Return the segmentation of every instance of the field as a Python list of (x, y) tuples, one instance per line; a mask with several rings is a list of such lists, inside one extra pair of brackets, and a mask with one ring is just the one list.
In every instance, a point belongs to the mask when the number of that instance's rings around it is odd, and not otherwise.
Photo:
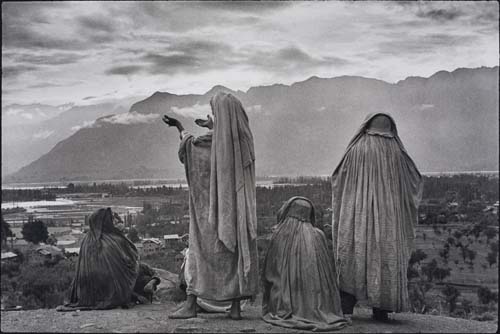
[[(462, 175), (425, 177), (424, 196), (419, 212), (419, 223), (416, 229), (416, 249), (425, 256), (411, 266), (410, 287), (414, 312), (441, 314), (467, 318), (477, 317), (485, 313), (496, 314), (498, 299), (498, 175)], [(23, 189), (2, 189), (2, 198), (11, 198), (16, 200), (2, 203), (2, 218), (8, 222), (18, 238), (22, 237), (20, 230), (23, 224), (30, 220), (40, 219), (53, 231), (64, 226), (78, 226), (84, 230), (86, 217), (95, 210), (102, 207), (110, 207), (122, 216), (125, 232), (135, 229), (140, 237), (152, 237), (161, 238), (166, 234), (185, 234), (188, 230), (189, 219), (187, 202), (188, 190), (180, 184), (172, 185), (90, 183), (86, 184), (70, 184), (65, 187), (41, 189), (40, 193)], [(280, 178), (258, 184), (257, 201), (259, 251), (264, 254), (268, 238), (276, 221), (276, 214), (282, 203), (292, 196), (301, 195), (311, 199), (316, 207), (317, 220), (329, 238), (331, 234), (331, 191), (329, 179), (324, 178)], [(174, 258), (178, 251), (161, 251), (146, 258), (152, 264), (175, 272), (178, 268)], [(478, 290), (487, 288), (493, 298), (486, 304), (479, 301)], [(58, 199), (47, 204), (46, 196)], [(21, 203), (26, 201), (23, 208), (15, 208)], [(452, 295), (444, 295), (447, 288)], [(5, 288), (11, 292), (12, 287)]]

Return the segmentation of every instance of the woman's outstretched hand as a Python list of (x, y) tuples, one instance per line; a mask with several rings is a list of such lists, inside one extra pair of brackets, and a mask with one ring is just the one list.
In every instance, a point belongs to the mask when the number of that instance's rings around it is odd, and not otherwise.
[(207, 127), (205, 128), (212, 129), (213, 127), (213, 120), (211, 116), (209, 115), (207, 115), (207, 119), (196, 119), (195, 122), (198, 126), (203, 127)]
[(176, 127), (179, 131), (180, 132), (184, 129), (180, 121), (174, 118), (164, 115), (162, 119), (169, 127)]

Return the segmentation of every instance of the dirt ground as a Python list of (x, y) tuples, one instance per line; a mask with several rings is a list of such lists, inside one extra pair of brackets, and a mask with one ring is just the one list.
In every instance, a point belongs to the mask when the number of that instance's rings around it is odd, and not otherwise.
[[(236, 321), (228, 319), (225, 314), (199, 314), (198, 318), (183, 320), (176, 320), (168, 319), (168, 315), (181, 305), (171, 302), (159, 304), (140, 305), (130, 309), (118, 309), (103, 311), (88, 311), (60, 313), (52, 309), (45, 309), (29, 311), (1, 311), (1, 332), (73, 332), (96, 333), (106, 332), (117, 333), (205, 333), (209, 332), (252, 333), (292, 333), (301, 331), (278, 327), (268, 324), (260, 319), (261, 307), (259, 302), (245, 306), (242, 315), (244, 320)], [(405, 313), (393, 315), (390, 323), (379, 323), (371, 320), (371, 310), (362, 308), (355, 308), (352, 325), (338, 331), (338, 333), (423, 333), (427, 332), (480, 333), (497, 332), (498, 322), (482, 322), (436, 316)]]

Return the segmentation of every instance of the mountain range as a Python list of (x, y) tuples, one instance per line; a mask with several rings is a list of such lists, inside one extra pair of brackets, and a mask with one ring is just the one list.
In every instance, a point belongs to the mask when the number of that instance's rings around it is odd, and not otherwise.
[(35, 104), (23, 105), (15, 104), (6, 106), (2, 111), (2, 175), (9, 174), (30, 163), (49, 151), (60, 141), (67, 138), (82, 127), (92, 123), (95, 119), (106, 115), (123, 113), (127, 112), (132, 101), (129, 97), (124, 99), (111, 100), (102, 103), (79, 106), (72, 104), (53, 106), (42, 104)]
[(168, 128), (161, 120), (161, 115), (166, 114), (180, 118), (187, 130), (199, 135), (205, 131), (194, 124), (194, 118), (205, 116), (210, 113), (209, 100), (219, 90), (229, 91), (241, 100), (248, 114), (255, 142), (257, 175), (330, 175), (342, 156), (348, 142), (367, 114), (374, 112), (387, 112), (394, 116), (402, 142), (422, 172), (486, 170), (498, 170), (499, 138), (498, 67), (458, 68), (452, 72), (440, 71), (427, 78), (409, 77), (396, 83), (355, 76), (345, 76), (330, 78), (313, 77), (290, 85), (279, 84), (254, 87), (245, 92), (233, 90), (217, 85), (205, 94), (178, 95), (165, 92), (156, 92), (149, 97), (133, 104), (127, 112), (108, 111), (115, 114), (101, 117), (87, 124), (59, 142), (48, 152), (16, 172), (5, 177), (3, 182), (45, 182), (49, 181), (147, 178), (184, 178), (184, 172), (177, 156), (179, 137), (176, 129)]

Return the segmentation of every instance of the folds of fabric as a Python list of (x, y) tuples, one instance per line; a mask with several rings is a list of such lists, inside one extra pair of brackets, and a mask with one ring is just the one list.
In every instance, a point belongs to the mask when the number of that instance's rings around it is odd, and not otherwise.
[[(185, 268), (186, 292), (208, 300), (222, 301), (252, 295), (255, 291), (253, 286), (245, 286), (240, 290), (240, 278), (243, 274), (239, 270), (239, 256), (237, 252), (233, 252), (224, 247), (220, 247), (216, 222), (209, 221), (211, 156), (212, 134), (208, 134), (196, 138), (191, 135), (185, 136), (181, 142), (179, 150), (179, 158), (184, 165), (189, 189), (189, 211), (190, 215), (189, 238), (189, 250)], [(250, 246), (256, 248), (256, 240), (252, 240)], [(258, 280), (254, 279), (256, 285)]]
[(124, 236), (122, 232), (113, 227), (111, 209), (99, 209), (89, 217), (90, 229), (82, 241), (74, 279), (71, 285), (69, 307), (99, 309), (108, 309), (129, 303), (139, 270), (138, 253), (133, 243)]
[(238, 261), (237, 268), (241, 295), (255, 295), (258, 288), (258, 259), (256, 242), (257, 232), (255, 174), (255, 159), (253, 137), (249, 127), (248, 118), (240, 101), (231, 94), (223, 93), (218, 93), (211, 99), (211, 104), (214, 115), (214, 128), (211, 153), (209, 224), (217, 227), (218, 248), (221, 253), (226, 249), (238, 255)]
[(309, 218), (309, 213), (303, 214), (298, 210), (292, 209), (281, 221), (272, 237), (266, 256), (262, 275), (264, 288), (263, 303), (263, 320), (269, 323), (284, 327), (318, 331), (337, 330), (347, 325), (342, 316), (341, 304), (336, 279), (335, 267), (328, 250), (326, 239), (322, 231), (312, 225)]
[(406, 152), (398, 136), (394, 121), (392, 135), (383, 134), (376, 131), (367, 131), (367, 126), (374, 115), (369, 115), (349, 145), (344, 157), (332, 176), (333, 238), (336, 262), (339, 273), (339, 286), (341, 290), (353, 295), (359, 300), (367, 300), (370, 306), (397, 312), (406, 311), (408, 307), (407, 268), (410, 255), (414, 245), (414, 228), (417, 221), (417, 210), (422, 190), (422, 178), (415, 165)]

